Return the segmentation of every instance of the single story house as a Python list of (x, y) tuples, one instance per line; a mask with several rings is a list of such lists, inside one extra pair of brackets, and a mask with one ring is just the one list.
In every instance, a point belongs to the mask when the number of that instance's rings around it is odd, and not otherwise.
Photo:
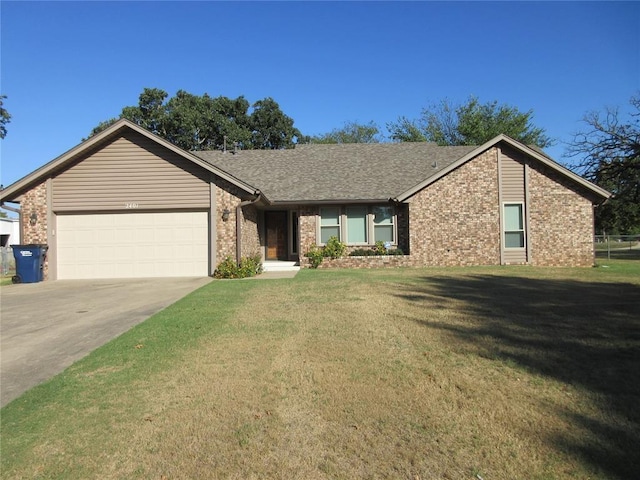
[(23, 243), (49, 244), (45, 273), (47, 279), (60, 279), (211, 275), (225, 257), (239, 258), (259, 253), (265, 261), (289, 261), (308, 266), (306, 254), (313, 244), (321, 245), (335, 235), (352, 250), (384, 241), (406, 254), (398, 257), (345, 257), (322, 265), (364, 266), (387, 265), (432, 266), (523, 264), (547, 266), (589, 266), (593, 264), (593, 208), (607, 199), (611, 194), (556, 163), (542, 152), (501, 135), (480, 146), (443, 147), (428, 143), (301, 145), (289, 150), (272, 150), (187, 152), (127, 120), (123, 119), (1, 191), (0, 201), (20, 204)]

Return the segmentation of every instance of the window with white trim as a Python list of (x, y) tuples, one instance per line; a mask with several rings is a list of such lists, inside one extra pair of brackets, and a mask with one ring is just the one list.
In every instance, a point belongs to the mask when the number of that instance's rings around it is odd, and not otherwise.
[(371, 206), (361, 205), (349, 205), (342, 207), (320, 207), (320, 213), (318, 237), (318, 244), (326, 244), (330, 237), (335, 236), (340, 240), (350, 245), (374, 245), (378, 241), (388, 242), (396, 245), (396, 219), (394, 207), (386, 205), (375, 205)]
[(320, 243), (325, 244), (332, 236), (336, 236), (339, 240), (343, 237), (341, 235), (340, 210), (338, 207), (324, 207), (320, 209)]
[(525, 248), (524, 212), (524, 205), (521, 203), (510, 203), (508, 204), (504, 204), (504, 244), (505, 248)]

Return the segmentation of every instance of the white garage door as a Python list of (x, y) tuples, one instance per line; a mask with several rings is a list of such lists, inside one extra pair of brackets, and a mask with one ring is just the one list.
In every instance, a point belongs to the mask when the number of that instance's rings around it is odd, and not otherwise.
[(72, 215), (58, 215), (57, 220), (57, 261), (58, 279), (125, 278), (195, 276), (208, 276), (208, 224), (206, 212), (184, 212), (180, 213), (139, 213)]

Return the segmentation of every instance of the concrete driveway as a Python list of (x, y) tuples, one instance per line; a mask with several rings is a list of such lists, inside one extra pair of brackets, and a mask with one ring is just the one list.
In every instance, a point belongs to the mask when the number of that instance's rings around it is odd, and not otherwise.
[(0, 287), (0, 407), (5, 405), (32, 387), (58, 374), (77, 360), (193, 291), (210, 282), (210, 278), (75, 280), (53, 281)]

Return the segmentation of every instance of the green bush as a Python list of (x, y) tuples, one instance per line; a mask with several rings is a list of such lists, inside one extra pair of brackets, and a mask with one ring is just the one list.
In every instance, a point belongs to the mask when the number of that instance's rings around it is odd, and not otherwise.
[(304, 255), (309, 259), (311, 268), (318, 268), (325, 257), (329, 257), (333, 259), (339, 258), (345, 255), (346, 251), (346, 244), (340, 242), (336, 236), (331, 236), (324, 247), (318, 247), (315, 243), (311, 245), (310, 250)]
[(349, 255), (352, 256), (369, 256), (392, 255), (404, 255), (404, 252), (400, 249), (391, 249), (387, 251), (385, 248), (379, 249), (377, 243), (376, 246), (372, 248), (361, 248), (353, 250)]
[(323, 250), (314, 243), (311, 246), (309, 250), (305, 255), (309, 259), (311, 268), (318, 268), (322, 262), (324, 257)]
[(329, 257), (335, 259), (342, 257), (346, 251), (346, 244), (339, 241), (338, 237), (332, 235), (328, 240), (323, 250), (323, 257)]
[(242, 278), (255, 276), (262, 273), (261, 255), (254, 255), (253, 256), (245, 257), (241, 258), (240, 264), (238, 269), (239, 277)]
[(214, 277), (220, 279), (228, 279), (252, 277), (261, 273), (262, 269), (261, 256), (258, 254), (255, 255), (241, 258), (239, 266), (231, 256), (228, 256), (219, 264), (214, 272)]

